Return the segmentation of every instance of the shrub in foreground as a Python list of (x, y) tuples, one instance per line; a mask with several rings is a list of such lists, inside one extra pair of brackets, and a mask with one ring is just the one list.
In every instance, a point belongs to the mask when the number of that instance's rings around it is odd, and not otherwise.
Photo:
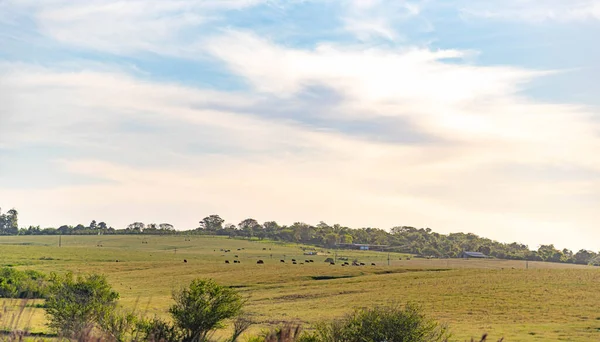
[(192, 281), (190, 285), (174, 292), (173, 297), (175, 303), (169, 310), (175, 324), (183, 332), (183, 341), (206, 341), (211, 333), (215, 330), (223, 327), (223, 321), (237, 316), (241, 312), (244, 302), (242, 296), (234, 289), (219, 285), (212, 280), (197, 279)]
[(30, 270), (22, 271), (8, 267), (4, 267), (0, 269), (0, 298), (25, 298), (30, 299), (41, 298), (45, 298), (47, 291), (47, 285), (46, 275), (40, 272)]
[(116, 308), (116, 302), (119, 297), (118, 293), (112, 290), (105, 277), (100, 275), (94, 275), (74, 277), (71, 272), (63, 276), (52, 274), (48, 297), (46, 303), (46, 312), (50, 328), (54, 329), (60, 336), (71, 338), (80, 338), (83, 334), (88, 334), (106, 317)]
[(390, 306), (358, 309), (340, 319), (317, 325), (316, 330), (312, 336), (303, 336), (300, 340), (331, 342), (377, 342), (381, 341), (396, 342), (424, 342), (445, 341), (449, 336), (447, 327), (425, 316), (420, 308), (412, 303), (403, 307), (399, 306)]

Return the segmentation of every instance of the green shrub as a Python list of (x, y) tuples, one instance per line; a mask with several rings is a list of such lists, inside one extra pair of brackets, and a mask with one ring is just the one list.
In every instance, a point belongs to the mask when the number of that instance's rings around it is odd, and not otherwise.
[(173, 342), (183, 341), (182, 332), (173, 325), (158, 318), (154, 318), (147, 320), (138, 320), (137, 325), (137, 338), (141, 341), (150, 341)]
[(107, 338), (111, 341), (120, 342), (128, 341), (135, 331), (137, 326), (138, 318), (133, 312), (129, 312), (122, 309), (107, 310), (98, 322), (99, 327)]
[(319, 324), (314, 335), (305, 337), (309, 341), (337, 342), (378, 342), (382, 341), (397, 342), (430, 342), (446, 340), (449, 336), (446, 326), (439, 324), (435, 321), (424, 316), (418, 306), (409, 304), (404, 307), (394, 306), (379, 307), (358, 309), (342, 318), (332, 322)]
[(47, 294), (47, 290), (48, 284), (46, 275), (42, 273), (33, 270), (21, 271), (8, 267), (0, 268), (0, 298), (26, 298), (30, 299), (39, 298), (45, 298)]
[(112, 290), (105, 277), (100, 275), (79, 276), (75, 278), (71, 272), (63, 276), (52, 274), (48, 297), (46, 303), (46, 312), (49, 323), (49, 327), (56, 331), (61, 336), (71, 338), (78, 338), (94, 329), (103, 318), (116, 308), (116, 302), (119, 297), (118, 293)]
[(172, 315), (175, 326), (181, 330), (183, 334), (183, 341), (206, 341), (210, 334), (215, 330), (223, 327), (223, 321), (235, 317), (240, 313), (244, 303), (241, 295), (234, 289), (227, 287), (221, 286), (212, 280), (195, 279), (187, 288), (183, 288), (173, 293), (174, 304), (169, 311)]

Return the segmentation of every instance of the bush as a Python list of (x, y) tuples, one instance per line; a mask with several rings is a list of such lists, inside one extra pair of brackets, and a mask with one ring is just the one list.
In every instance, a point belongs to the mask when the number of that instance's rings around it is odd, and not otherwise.
[(136, 329), (138, 320), (137, 316), (132, 312), (128, 312), (121, 309), (116, 310), (111, 310), (104, 312), (104, 315), (98, 320), (99, 327), (110, 341), (119, 342), (127, 341), (127, 337), (132, 335)]
[(0, 298), (25, 298), (29, 299), (42, 298), (46, 298), (48, 284), (46, 275), (42, 273), (33, 270), (21, 271), (9, 267), (0, 268)]
[(162, 320), (157, 318), (155, 318), (148, 320), (138, 320), (137, 325), (137, 332), (142, 336), (138, 336), (140, 341), (152, 341), (171, 342), (175, 342), (182, 341), (183, 337), (181, 331), (173, 325)]
[(172, 315), (175, 326), (182, 330), (183, 337), (182, 341), (206, 341), (210, 333), (217, 329), (222, 328), (224, 320), (235, 317), (241, 312), (244, 302), (240, 294), (234, 289), (218, 285), (214, 280), (207, 280), (195, 279), (187, 288), (183, 288), (173, 293), (174, 304), (169, 311)]
[(358, 309), (352, 313), (338, 320), (328, 323), (317, 325), (315, 333), (305, 340), (329, 342), (376, 342), (383, 341), (422, 342), (445, 341), (449, 336), (446, 326), (439, 324), (435, 321), (424, 316), (418, 306), (409, 304), (404, 307), (393, 306)]
[(79, 276), (75, 278), (72, 273), (68, 273), (64, 276), (51, 275), (51, 284), (46, 304), (46, 312), (49, 322), (49, 327), (59, 333), (60, 336), (71, 338), (79, 338), (94, 329), (116, 306), (116, 302), (119, 296), (116, 292), (112, 290), (105, 277), (100, 275)]

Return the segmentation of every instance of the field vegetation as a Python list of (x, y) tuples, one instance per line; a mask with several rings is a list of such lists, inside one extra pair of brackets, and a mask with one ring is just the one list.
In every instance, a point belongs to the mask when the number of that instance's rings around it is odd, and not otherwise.
[[(58, 236), (0, 236), (0, 266), (23, 271), (35, 271), (44, 273), (105, 274), (108, 283), (120, 294), (119, 304), (144, 315), (168, 320), (173, 291), (197, 278), (213, 279), (218, 283), (238, 290), (247, 300), (244, 310), (247, 317), (257, 323), (248, 332), (255, 333), (291, 322), (299, 324), (308, 329), (321, 322), (344, 316), (356, 308), (413, 302), (420, 305), (425, 313), (440, 322), (447, 323), (453, 335), (452, 340), (466, 340), (486, 332), (495, 338), (505, 337), (507, 341), (546, 341), (553, 340), (590, 341), (600, 338), (600, 294), (596, 286), (600, 281), (600, 270), (594, 267), (558, 263), (506, 260), (471, 260), (414, 258), (402, 253), (315, 248), (319, 255), (305, 255), (308, 245), (208, 236), (157, 236), (127, 235), (76, 236), (61, 236), (61, 248)], [(0, 323), (6, 330), (14, 323), (16, 315), (20, 315), (18, 329), (39, 333), (50, 333), (41, 300), (5, 299), (2, 304), (5, 308)], [(340, 259), (357, 260), (366, 266), (343, 266)], [(335, 258), (336, 265), (324, 262), (328, 258)], [(231, 333), (225, 329), (223, 337)]]

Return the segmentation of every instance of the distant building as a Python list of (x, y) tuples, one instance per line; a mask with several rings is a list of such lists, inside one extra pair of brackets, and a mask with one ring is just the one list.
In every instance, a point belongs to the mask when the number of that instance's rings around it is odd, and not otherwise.
[(461, 253), (459, 257), (462, 258), (488, 258), (490, 257), (480, 252), (471, 252), (465, 251)]
[(389, 246), (387, 245), (383, 245), (363, 244), (343, 243), (339, 243), (341, 244), (336, 244), (336, 247), (341, 248), (351, 249), (366, 250), (371, 250), (380, 251)]

